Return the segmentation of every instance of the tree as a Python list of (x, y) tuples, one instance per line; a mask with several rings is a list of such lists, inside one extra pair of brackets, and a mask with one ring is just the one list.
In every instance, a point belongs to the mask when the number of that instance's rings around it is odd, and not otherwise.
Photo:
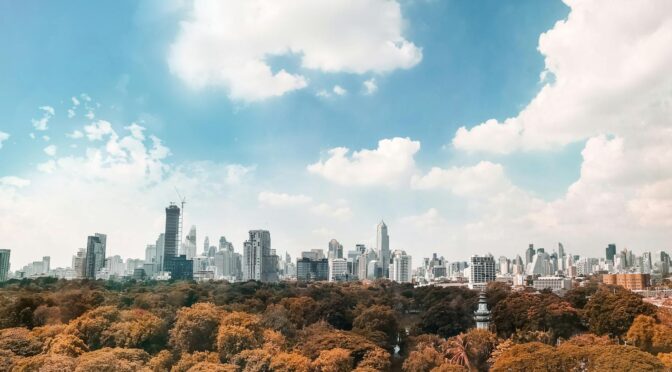
[(297, 372), (310, 372), (310, 366), (311, 360), (304, 356), (300, 354), (296, 353), (288, 353), (282, 352), (272, 356), (270, 367), (270, 371)]
[(147, 366), (150, 371), (155, 372), (169, 371), (174, 363), (175, 359), (174, 355), (168, 350), (162, 350), (153, 357), (150, 360)]
[(252, 349), (256, 347), (258, 343), (253, 332), (245, 327), (234, 325), (222, 325), (219, 329), (217, 339), (217, 347), (221, 361), (225, 362), (228, 361), (237, 354), (244, 350)]
[(443, 347), (444, 354), (447, 354), (450, 363), (463, 366), (468, 369), (472, 369), (471, 362), (469, 356), (469, 349), (470, 347), (468, 337), (464, 334), (459, 334), (459, 335), (452, 337), (446, 341)]
[(335, 348), (330, 350), (322, 350), (318, 358), (313, 363), (314, 369), (318, 372), (347, 372), (351, 370), (353, 362), (349, 350), (339, 348)]
[(555, 349), (548, 345), (536, 342), (521, 344), (514, 345), (500, 354), (494, 362), (490, 370), (492, 372), (506, 371), (513, 372), (540, 371), (563, 371), (562, 364), (559, 356)]
[(77, 363), (76, 359), (65, 355), (51, 354), (41, 354), (16, 360), (14, 366), (11, 370), (15, 372), (30, 372), (35, 371), (52, 372), (71, 371), (75, 370)]
[(354, 361), (355, 365), (362, 361), (365, 354), (371, 350), (378, 348), (376, 344), (361, 336), (352, 332), (332, 329), (332, 327), (324, 322), (318, 322), (304, 329), (298, 337), (299, 341), (295, 348), (311, 359), (317, 358), (321, 351), (333, 349), (337, 348), (349, 350)]
[(444, 355), (431, 346), (423, 346), (417, 350), (411, 352), (404, 362), (402, 368), (404, 372), (425, 371), (429, 371), (443, 364), (445, 360)]
[(119, 320), (120, 311), (115, 306), (102, 306), (89, 311), (80, 316), (69, 323), (64, 332), (70, 334), (77, 336), (85, 342), (92, 351), (103, 346), (103, 332), (109, 328), (113, 323)]
[(652, 316), (656, 314), (656, 309), (653, 305), (643, 302), (642, 297), (620, 286), (602, 286), (591, 297), (585, 308), (585, 316), (588, 321), (590, 331), (598, 335), (609, 335), (613, 337), (621, 337), (627, 332), (634, 320), (639, 315), (647, 315)]
[(251, 350), (245, 350), (236, 355), (232, 360), (232, 364), (233, 364), (239, 367), (241, 372), (266, 372), (270, 370), (271, 355), (262, 349), (255, 349)]
[(30, 356), (38, 354), (41, 352), (43, 345), (37, 338), (33, 336), (29, 330), (25, 328), (7, 328), (9, 329), (0, 330), (0, 350), (9, 350), (16, 355), (21, 356)]
[(191, 307), (178, 310), (175, 324), (173, 328), (170, 332), (170, 344), (181, 352), (206, 351), (210, 351), (214, 349), (215, 343), (221, 312), (216, 306), (210, 303), (197, 303)]
[(199, 362), (190, 368), (187, 372), (237, 372), (236, 366), (229, 364), (223, 364), (208, 362)]
[(112, 347), (135, 348), (141, 348), (150, 351), (161, 350), (165, 344), (166, 332), (163, 322), (155, 315), (148, 311), (139, 309), (121, 311), (117, 320), (101, 333), (101, 341), (102, 345)]
[(304, 296), (296, 297), (285, 298), (279, 303), (287, 309), (287, 314), (290, 320), (295, 326), (297, 329), (301, 329), (308, 325), (313, 323), (319, 320), (317, 309), (318, 307), (317, 302), (310, 297)]
[(380, 305), (374, 305), (361, 312), (355, 319), (353, 323), (353, 331), (366, 337), (374, 341), (380, 338), (375, 336), (377, 333), (382, 335), (382, 340), (376, 343), (380, 346), (388, 350), (392, 350), (397, 343), (399, 330), (399, 325), (396, 312), (388, 306)]
[(171, 372), (185, 372), (189, 370), (194, 366), (199, 363), (205, 362), (210, 363), (219, 363), (219, 354), (212, 352), (200, 351), (202, 352), (187, 353), (183, 353), (177, 363), (172, 367)]
[(139, 370), (149, 361), (150, 357), (145, 351), (138, 349), (110, 348), (104, 348), (83, 354), (78, 358), (77, 365), (75, 372), (131, 372)]
[(88, 346), (81, 339), (74, 335), (68, 334), (59, 334), (48, 342), (45, 346), (45, 348), (48, 354), (56, 354), (63, 355), (75, 358), (89, 351)]
[(390, 356), (388, 352), (381, 348), (377, 348), (367, 352), (361, 362), (357, 364), (357, 369), (364, 369), (366, 368), (377, 371), (385, 371), (389, 370), (391, 365)]

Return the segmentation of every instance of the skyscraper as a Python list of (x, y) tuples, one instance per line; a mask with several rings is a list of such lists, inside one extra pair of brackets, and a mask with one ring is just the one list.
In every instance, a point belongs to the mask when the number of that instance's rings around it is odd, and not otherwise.
[(75, 278), (83, 278), (85, 275), (85, 264), (84, 266), (86, 255), (86, 249), (80, 248), (77, 252), (72, 258), (72, 267), (75, 274), (74, 275)]
[(377, 227), (377, 252), (381, 269), (382, 269), (382, 275), (385, 279), (389, 277), (389, 271), (390, 255), (389, 240), (388, 229), (385, 223), (381, 220)]
[(526, 266), (532, 262), (535, 254), (534, 245), (535, 244), (529, 244), (527, 251), (526, 249), (525, 260), (525, 264)]
[(608, 245), (605, 251), (606, 251), (606, 260), (611, 261), (613, 264), (614, 260), (614, 256), (616, 255), (616, 245), (614, 244), (608, 244)]
[(396, 282), (403, 283), (410, 283), (412, 280), (412, 262), (411, 257), (405, 251), (401, 250), (395, 250), (392, 254), (391, 263), (389, 268), (390, 272), (389, 279)]
[(191, 259), (197, 255), (197, 237), (196, 226), (192, 226), (188, 234), (185, 239), (184, 249), (187, 259)]
[(558, 266), (558, 270), (562, 271), (564, 273), (566, 268), (565, 265), (566, 261), (565, 260), (565, 256), (564, 247), (562, 243), (558, 243), (558, 261), (559, 265)]
[(328, 245), (328, 258), (343, 258), (343, 246), (335, 239), (331, 239)]
[(264, 282), (278, 282), (277, 261), (277, 256), (271, 253), (271, 245), (270, 232), (265, 230), (250, 230), (248, 240), (244, 242), (243, 267), (243, 274), (244, 280), (256, 280)]
[(96, 275), (100, 269), (105, 267), (106, 241), (106, 235), (97, 233), (93, 236), (89, 236), (87, 239), (87, 245), (86, 254), (84, 262), (84, 278), (95, 279)]
[(0, 249), (0, 282), (6, 281), (8, 279), (8, 275), (10, 267), (10, 255), (11, 251), (8, 249)]
[(164, 271), (172, 272), (173, 266), (172, 260), (176, 257), (177, 253), (179, 237), (180, 208), (176, 204), (171, 204), (166, 210), (164, 244), (163, 267)]

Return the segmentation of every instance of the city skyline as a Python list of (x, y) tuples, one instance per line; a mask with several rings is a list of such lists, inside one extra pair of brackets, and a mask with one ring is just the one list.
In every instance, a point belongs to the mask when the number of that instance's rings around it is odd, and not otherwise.
[[(402, 250), (415, 257), (430, 257), (433, 252), (465, 262), (473, 253), (514, 256), (531, 242), (550, 249), (562, 241), (567, 251), (600, 258), (609, 242), (638, 251), (668, 250), (672, 236), (670, 124), (670, 41), (670, 2), (660, 1), (649, 6), (631, 2), (518, 1), (505, 3), (482, 1), (456, 2), (365, 0), (357, 2), (324, 2), (323, 7), (267, 9), (264, 1), (248, 0), (256, 6), (233, 8), (238, 2), (136, 2), (125, 0), (108, 4), (46, 3), (38, 13), (31, 2), (1, 4), (0, 38), (8, 57), (3, 59), (0, 76), (0, 163), (0, 249), (10, 249), (13, 269), (50, 255), (54, 267), (69, 265), (71, 255), (86, 244), (86, 236), (98, 232), (108, 235), (107, 254), (142, 258), (146, 245), (155, 242), (164, 222), (160, 211), (171, 201), (178, 203), (187, 198), (183, 227), (195, 225), (214, 240), (223, 235), (240, 251), (250, 229), (272, 231), (274, 249), (297, 256), (303, 250), (321, 248), (333, 237), (348, 250), (360, 243), (376, 246), (376, 224), (383, 218), (393, 229), (388, 251)], [(227, 14), (242, 14), (249, 25), (228, 18)], [(262, 19), (253, 9), (265, 9), (274, 17)]]

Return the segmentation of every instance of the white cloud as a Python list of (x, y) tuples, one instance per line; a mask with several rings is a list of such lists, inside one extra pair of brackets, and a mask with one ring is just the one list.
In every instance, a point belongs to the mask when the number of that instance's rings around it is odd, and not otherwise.
[(336, 85), (333, 87), (333, 91), (336, 95), (340, 96), (344, 96), (343, 95), (347, 94), (347, 90), (338, 85)]
[(123, 128), (129, 131), (130, 131), (133, 137), (140, 140), (144, 140), (145, 138), (144, 134), (142, 133), (147, 129), (135, 123), (133, 123), (129, 126)]
[(443, 218), (435, 208), (431, 208), (426, 212), (420, 215), (415, 215), (404, 217), (400, 220), (402, 225), (412, 225), (417, 228), (424, 229), (440, 228), (446, 225), (447, 221)]
[(370, 79), (363, 82), (364, 92), (365, 94), (370, 95), (375, 93), (378, 89), (377, 83), (376, 82), (374, 77)]
[(72, 133), (68, 134), (65, 135), (68, 137), (74, 139), (79, 139), (84, 137), (84, 134), (79, 130), (74, 130)]
[(377, 149), (371, 150), (366, 149), (354, 152), (348, 157), (349, 148), (340, 147), (329, 150), (327, 159), (307, 166), (309, 172), (319, 175), (328, 180), (341, 185), (350, 186), (368, 186), (372, 185), (393, 186), (406, 182), (415, 168), (414, 155), (420, 150), (420, 142), (405, 138), (396, 137), (396, 138), (379, 140)]
[(554, 79), (547, 79), (538, 95), (515, 117), (499, 122), (493, 119), (469, 129), (459, 128), (452, 142), (458, 149), (500, 153), (522, 150), (543, 150), (586, 139), (601, 134), (629, 135), (645, 129), (664, 128), (669, 125), (672, 97), (672, 74), (668, 74), (672, 61), (672, 3), (664, 0), (643, 3), (627, 1), (600, 0), (587, 2), (567, 1), (572, 10), (566, 21), (557, 22), (553, 29), (541, 35), (539, 39), (539, 50), (545, 57), (545, 75), (552, 75)]
[(319, 91), (316, 94), (317, 97), (325, 98), (329, 98), (331, 95), (330, 93), (323, 89)]
[(8, 186), (18, 188), (22, 188), (30, 185), (30, 180), (29, 180), (14, 176), (3, 176), (5, 177), (0, 177), (0, 185), (4, 186)]
[(95, 114), (94, 114), (93, 110), (89, 110), (85, 115), (86, 118), (90, 120), (93, 120), (95, 118)]
[(321, 216), (330, 217), (338, 219), (346, 219), (352, 217), (352, 212), (350, 207), (346, 205), (332, 205), (325, 203), (320, 203), (313, 206), (310, 210), (315, 214)]
[(29, 132), (29, 136), (31, 139), (35, 139), (36, 138), (35, 134), (31, 132), (30, 134)]
[(8, 138), (9, 140), (10, 134), (0, 131), (0, 150), (3, 146), (3, 142), (5, 142)]
[(80, 101), (74, 96), (70, 98), (72, 99), (71, 100), (74, 106), (78, 106), (80, 103)]
[(105, 136), (110, 135), (113, 137), (117, 137), (116, 131), (115, 133), (110, 122), (104, 120), (100, 120), (84, 127), (84, 130), (88, 139), (92, 141), (98, 140), (102, 140)]
[(274, 71), (268, 61), (269, 57), (293, 54), (300, 58), (302, 68), (332, 73), (341, 72), (359, 73), (380, 72), (411, 68), (422, 60), (422, 50), (402, 36), (404, 23), (399, 2), (387, 0), (332, 1), (328, 0), (240, 0), (224, 2), (212, 0), (196, 0), (189, 18), (182, 22), (177, 38), (171, 46), (168, 61), (171, 71), (193, 87), (222, 86), (228, 89), (230, 98), (237, 100), (255, 101), (281, 95), (308, 86), (308, 80), (298, 72)]
[(57, 147), (56, 145), (49, 145), (43, 149), (44, 153), (48, 155), (48, 156), (52, 156), (52, 157), (56, 155)]
[(265, 191), (261, 191), (258, 196), (258, 200), (260, 204), (273, 207), (290, 207), (308, 204), (312, 202), (312, 198), (301, 194), (297, 195), (292, 195), (285, 193), (277, 193)]
[(67, 113), (68, 118), (72, 118), (76, 116), (76, 114), (74, 110), (73, 109), (69, 109), (68, 108)]
[(457, 195), (464, 196), (476, 196), (487, 197), (499, 193), (512, 187), (511, 183), (505, 175), (503, 167), (499, 164), (492, 163), (487, 161), (482, 161), (474, 166), (460, 167), (454, 167), (445, 169), (434, 167), (425, 176), (414, 176), (411, 181), (412, 187), (416, 189), (428, 189), (441, 188), (449, 190)]
[(53, 107), (49, 106), (42, 106), (38, 108), (42, 111), (42, 117), (39, 119), (32, 119), (32, 123), (35, 129), (40, 131), (44, 131), (48, 129), (48, 123), (51, 118), (55, 115), (55, 111)]
[(84, 101), (89, 102), (92, 100), (90, 96), (89, 95), (85, 93), (81, 93), (80, 96)]
[(50, 137), (45, 135), (46, 136), (42, 136), (42, 138), (45, 142), (49, 142), (51, 138)]

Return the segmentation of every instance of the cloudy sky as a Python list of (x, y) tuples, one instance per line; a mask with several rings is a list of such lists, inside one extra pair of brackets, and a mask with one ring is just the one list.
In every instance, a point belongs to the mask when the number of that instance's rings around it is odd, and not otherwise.
[(197, 225), (199, 243), (207, 234), (212, 242), (224, 234), (240, 252), (249, 229), (270, 229), (274, 249), (294, 255), (311, 248), (325, 248), (332, 237), (351, 250), (356, 243), (374, 244), (375, 226), (382, 218), (389, 225), (391, 248), (407, 250), (416, 262), (435, 251), (452, 261), (489, 252), (497, 256), (521, 254), (529, 242), (553, 250), (561, 240), (569, 252), (601, 257), (608, 242), (637, 251), (670, 249), (672, 210), (672, 1), (583, 1), (277, 0), (72, 2), (0, 2), (0, 248), (11, 248), (13, 270), (44, 255), (52, 255), (52, 266), (68, 266), (73, 252), (85, 246), (87, 234), (108, 233), (108, 253), (138, 258), (163, 229), (165, 205), (178, 199), (175, 187), (187, 198), (185, 226)]

